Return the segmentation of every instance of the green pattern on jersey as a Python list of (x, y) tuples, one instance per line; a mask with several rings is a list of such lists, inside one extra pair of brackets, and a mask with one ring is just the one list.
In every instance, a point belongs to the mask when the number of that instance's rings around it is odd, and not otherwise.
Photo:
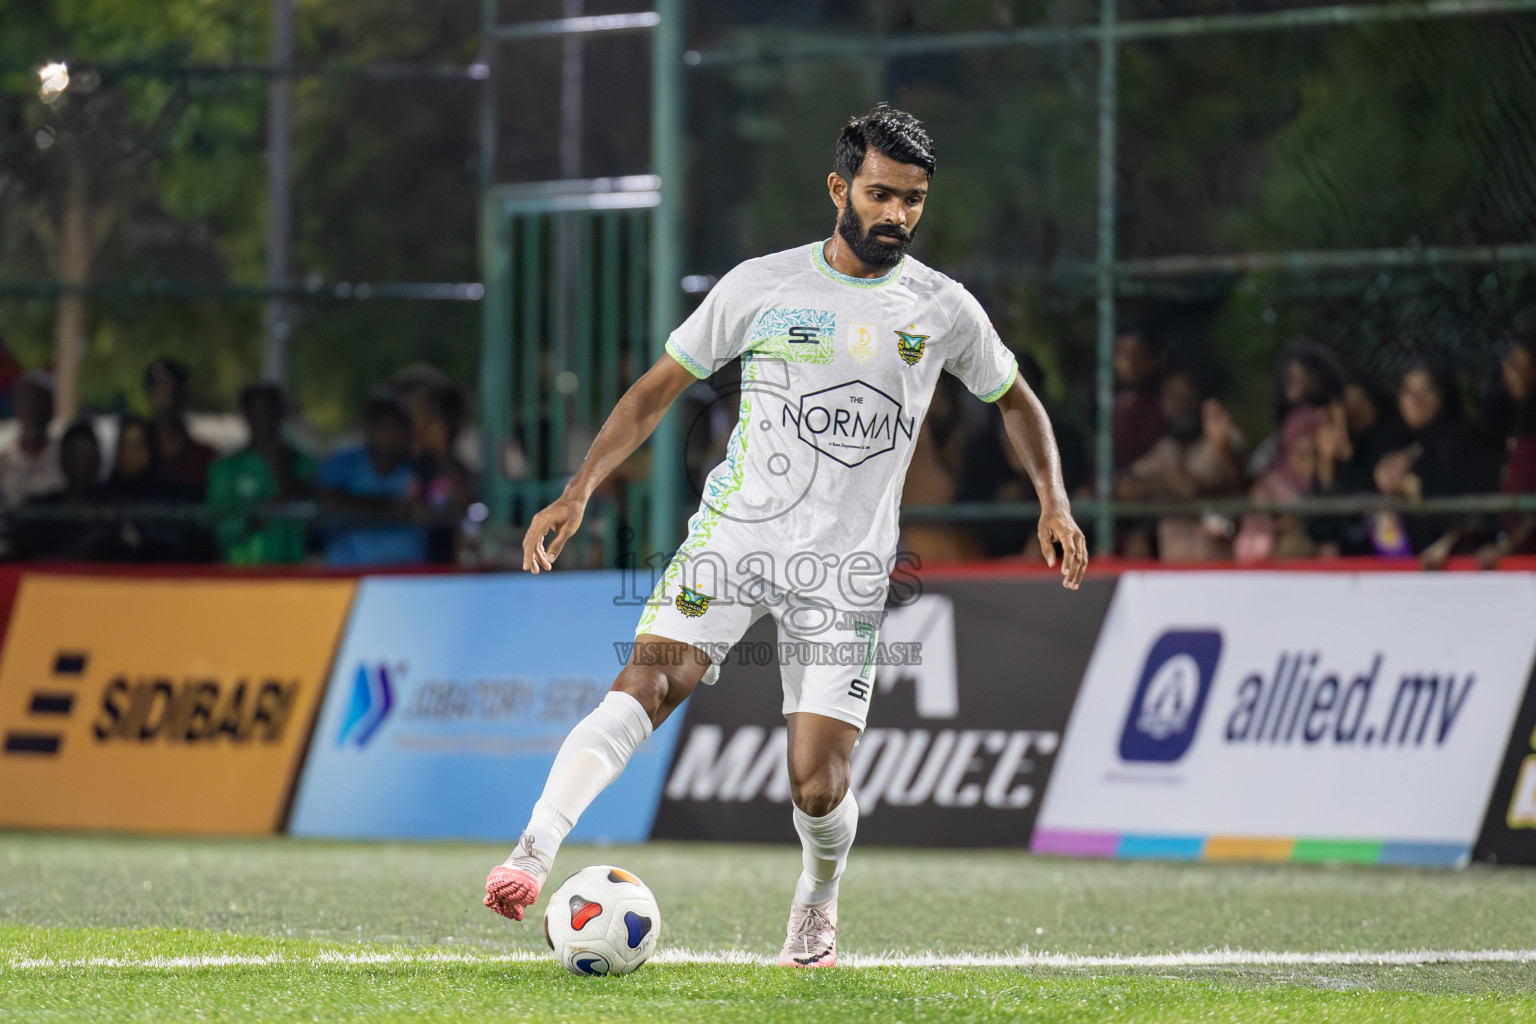
[(695, 515), (689, 534), (672, 559), (658, 582), (636, 627), (636, 635), (649, 632), (655, 621), (659, 609), (669, 603), (668, 593), (680, 576), (687, 557), (704, 548), (712, 537), (714, 529), (726, 512), (731, 498), (743, 485), (752, 414), (754, 405), (750, 385), (761, 377), (757, 361), (749, 354), (742, 359), (742, 398), (738, 422), (729, 440), (726, 456), (726, 472), (719, 479), (712, 474), (706, 483), (701, 507)]

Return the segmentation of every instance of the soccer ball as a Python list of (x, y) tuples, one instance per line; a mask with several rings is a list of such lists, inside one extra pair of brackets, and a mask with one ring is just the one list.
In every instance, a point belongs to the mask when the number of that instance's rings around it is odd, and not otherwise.
[(549, 899), (544, 916), (544, 934), (558, 961), (573, 973), (589, 975), (618, 975), (632, 973), (655, 952), (661, 924), (660, 910), (650, 889), (635, 874), (611, 865), (596, 865), (582, 869), (565, 880)]

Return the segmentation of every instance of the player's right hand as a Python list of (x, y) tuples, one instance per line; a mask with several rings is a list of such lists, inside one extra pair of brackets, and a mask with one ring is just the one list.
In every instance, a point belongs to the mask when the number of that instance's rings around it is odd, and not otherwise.
[[(552, 569), (554, 560), (558, 557), (566, 542), (575, 534), (584, 516), (584, 503), (573, 498), (562, 497), (538, 512), (534, 517), (525, 535), (523, 543), (523, 570), (535, 573)], [(556, 534), (546, 548), (544, 541), (545, 537), (552, 529)]]

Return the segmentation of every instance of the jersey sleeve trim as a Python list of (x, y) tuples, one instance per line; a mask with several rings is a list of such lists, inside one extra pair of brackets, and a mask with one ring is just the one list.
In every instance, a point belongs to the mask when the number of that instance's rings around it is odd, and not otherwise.
[(989, 392), (977, 396), (984, 402), (991, 403), (995, 402), (1011, 389), (1018, 375), (1018, 365), (1015, 357), (1004, 381), (1000, 386)]
[(665, 345), (665, 351), (680, 364), (698, 379), (706, 379), (712, 376), (712, 372), (683, 350), (676, 342), (674, 338), (669, 337)]

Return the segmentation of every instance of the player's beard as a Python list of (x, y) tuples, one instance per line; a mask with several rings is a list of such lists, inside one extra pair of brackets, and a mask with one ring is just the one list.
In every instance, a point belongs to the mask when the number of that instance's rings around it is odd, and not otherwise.
[[(866, 232), (863, 223), (855, 211), (850, 197), (839, 216), (837, 224), (838, 234), (848, 246), (854, 256), (867, 266), (877, 269), (888, 269), (899, 263), (913, 242), (915, 233), (893, 224), (878, 224)], [(899, 244), (891, 245), (874, 239), (876, 235), (897, 240)]]

